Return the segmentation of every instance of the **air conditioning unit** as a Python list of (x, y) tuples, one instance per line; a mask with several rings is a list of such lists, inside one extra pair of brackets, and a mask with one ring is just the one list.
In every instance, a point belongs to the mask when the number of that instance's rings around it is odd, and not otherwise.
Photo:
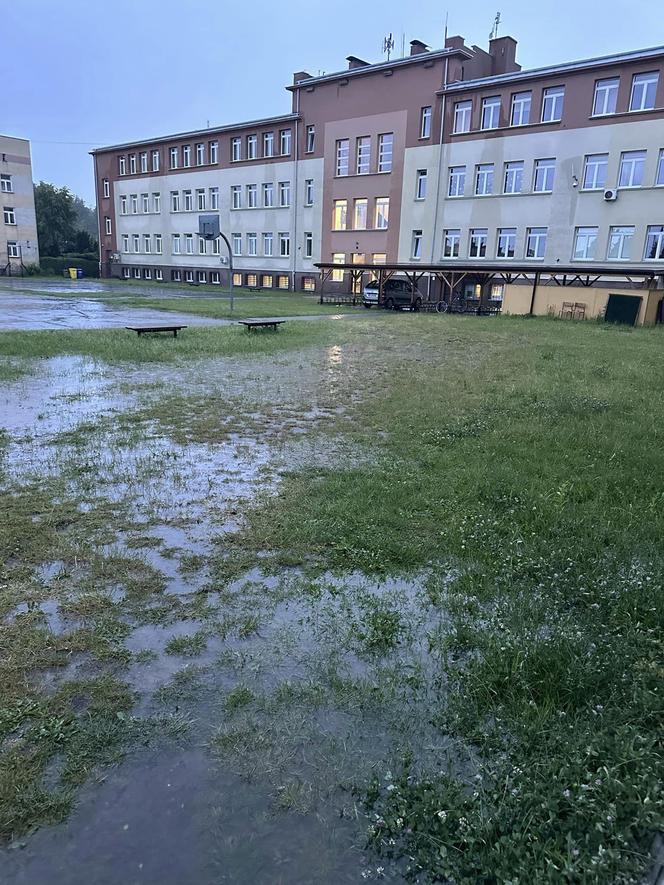
[(605, 189), (603, 195), (605, 201), (614, 201), (618, 198), (618, 193), (617, 189)]

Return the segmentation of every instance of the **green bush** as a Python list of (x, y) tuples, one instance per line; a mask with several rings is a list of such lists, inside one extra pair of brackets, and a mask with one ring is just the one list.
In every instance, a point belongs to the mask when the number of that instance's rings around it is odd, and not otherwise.
[(96, 257), (92, 259), (88, 257), (70, 255), (59, 257), (42, 257), (40, 261), (41, 273), (50, 274), (62, 275), (67, 268), (72, 267), (80, 267), (86, 277), (99, 277), (98, 261)]

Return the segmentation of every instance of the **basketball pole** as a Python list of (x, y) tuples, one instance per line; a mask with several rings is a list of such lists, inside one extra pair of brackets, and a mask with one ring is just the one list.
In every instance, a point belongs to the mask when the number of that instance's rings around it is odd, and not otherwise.
[(229, 263), (229, 279), (230, 283), (229, 287), (230, 303), (230, 312), (233, 313), (234, 305), (233, 259), (232, 250), (230, 242), (224, 233), (220, 231), (219, 235), (224, 241), (228, 249)]

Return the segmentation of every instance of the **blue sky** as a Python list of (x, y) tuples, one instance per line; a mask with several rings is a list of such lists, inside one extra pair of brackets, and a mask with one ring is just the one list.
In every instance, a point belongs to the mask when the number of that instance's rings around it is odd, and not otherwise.
[[(66, 186), (90, 203), (94, 197), (92, 165), (88, 152), (92, 147), (147, 137), (282, 113), (290, 110), (290, 94), (283, 91), (295, 70), (332, 71), (345, 67), (345, 57), (351, 53), (372, 61), (380, 61), (382, 37), (392, 31), (400, 52), (402, 33), (407, 43), (417, 37), (436, 49), (442, 45), (446, 4), (425, 0), (416, 3), (366, 0), (283, 0), (279, 3), (184, 0), (21, 0), (3, 5), (0, 74), (4, 87), (0, 107), (0, 132), (32, 140), (34, 178)], [(639, 0), (627, 15), (623, 0), (585, 3), (574, 0), (540, 0), (536, 16), (532, 0), (514, 0), (501, 4), (500, 35), (511, 34), (519, 41), (517, 60), (526, 68), (664, 43), (664, 20), (658, 0)], [(468, 43), (485, 47), (500, 0), (477, 0), (461, 9), (449, 2), (449, 34), (464, 34)]]

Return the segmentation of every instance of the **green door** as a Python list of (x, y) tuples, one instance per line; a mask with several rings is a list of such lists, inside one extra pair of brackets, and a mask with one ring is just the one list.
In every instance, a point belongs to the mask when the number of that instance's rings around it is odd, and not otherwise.
[(608, 300), (605, 316), (605, 321), (630, 325), (635, 325), (642, 299), (642, 297), (619, 294), (610, 294)]

